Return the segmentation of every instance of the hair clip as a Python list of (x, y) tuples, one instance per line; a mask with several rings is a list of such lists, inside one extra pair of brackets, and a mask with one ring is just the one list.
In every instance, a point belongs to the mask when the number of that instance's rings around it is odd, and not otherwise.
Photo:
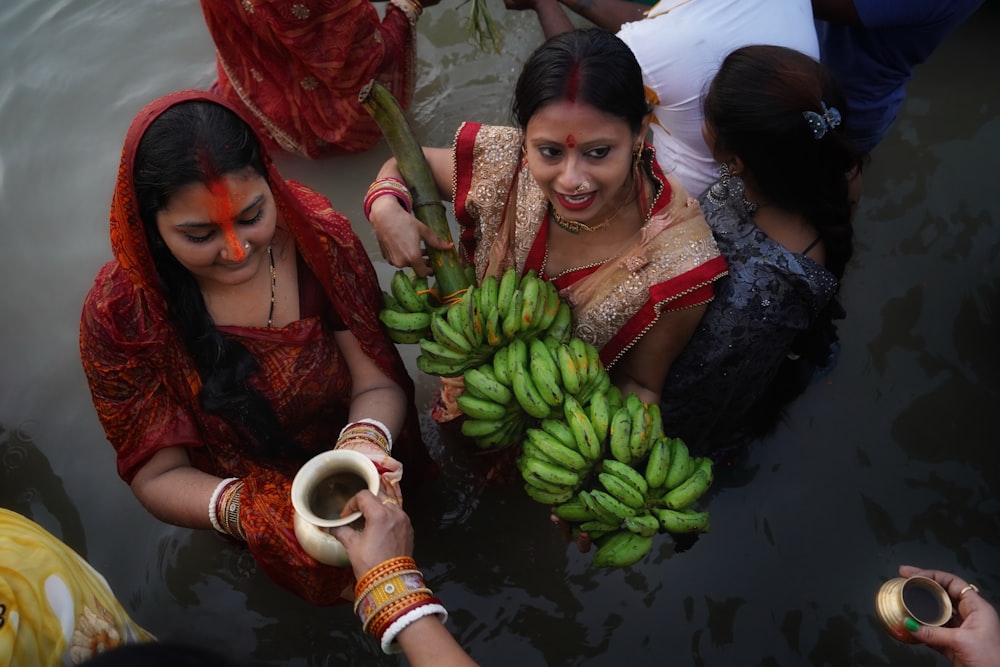
[(821, 102), (822, 114), (812, 111), (806, 111), (802, 112), (812, 132), (815, 139), (820, 139), (826, 134), (828, 130), (839, 126), (841, 122), (841, 113), (834, 107), (827, 107), (825, 103)]

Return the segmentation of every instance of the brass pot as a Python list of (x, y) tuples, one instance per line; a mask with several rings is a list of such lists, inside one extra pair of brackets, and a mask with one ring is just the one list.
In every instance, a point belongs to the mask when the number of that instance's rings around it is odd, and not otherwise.
[(882, 585), (876, 595), (875, 604), (877, 613), (889, 632), (900, 641), (908, 643), (917, 643), (910, 633), (903, 624), (907, 618), (912, 618), (923, 626), (942, 626), (952, 618), (953, 606), (950, 597), (945, 589), (933, 579), (922, 576), (913, 576), (908, 578), (894, 578), (887, 581)]

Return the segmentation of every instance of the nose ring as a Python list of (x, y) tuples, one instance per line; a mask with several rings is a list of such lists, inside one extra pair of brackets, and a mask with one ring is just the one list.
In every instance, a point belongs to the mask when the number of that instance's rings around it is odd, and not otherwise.
[(243, 245), (243, 249), (248, 252), (251, 247), (251, 243), (249, 241), (245, 241)]
[(591, 187), (589, 180), (585, 180), (574, 190), (574, 194), (578, 194), (587, 190)]

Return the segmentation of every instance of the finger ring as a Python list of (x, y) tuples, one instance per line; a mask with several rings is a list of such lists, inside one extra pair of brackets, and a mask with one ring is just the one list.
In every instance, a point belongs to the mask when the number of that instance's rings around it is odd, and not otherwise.
[(979, 588), (975, 585), (970, 583), (961, 590), (959, 594), (959, 598), (962, 599), (967, 592), (971, 590), (979, 594)]
[(382, 500), (382, 504), (387, 504), (398, 505), (398, 503), (395, 499), (389, 498), (387, 498)]

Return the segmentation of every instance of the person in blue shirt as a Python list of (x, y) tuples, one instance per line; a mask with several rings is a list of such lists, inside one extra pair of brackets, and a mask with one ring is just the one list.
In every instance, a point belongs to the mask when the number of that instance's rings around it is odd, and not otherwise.
[(885, 136), (894, 121), (905, 98), (905, 87), (917, 66), (925, 62), (943, 41), (983, 4), (985, 0), (812, 0), (822, 62), (833, 71), (847, 97), (850, 115), (846, 128), (847, 137), (863, 152), (870, 153)]

